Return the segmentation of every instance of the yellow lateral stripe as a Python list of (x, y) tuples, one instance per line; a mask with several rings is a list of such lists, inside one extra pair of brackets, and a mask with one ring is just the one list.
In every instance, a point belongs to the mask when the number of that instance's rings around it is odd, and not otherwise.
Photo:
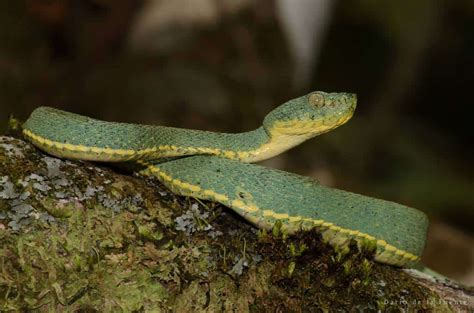
[[(377, 242), (375, 243), (382, 247), (387, 251), (397, 256), (400, 256), (411, 261), (415, 261), (419, 259), (419, 257), (403, 250), (399, 249), (394, 246), (389, 244), (384, 240), (376, 240), (376, 238), (370, 235), (354, 230), (346, 229), (329, 222), (325, 222), (324, 220), (316, 220), (309, 218), (303, 218), (300, 216), (291, 216), (286, 213), (277, 213), (271, 210), (262, 210), (262, 215), (265, 217), (272, 217), (276, 219), (287, 219), (292, 222), (305, 221), (309, 221), (313, 222), (315, 226), (321, 226), (340, 233), (345, 233), (352, 236)], [(204, 195), (212, 197), (217, 200), (228, 201), (228, 197), (222, 194), (219, 194), (212, 190), (207, 189), (203, 190), (198, 186), (183, 182), (179, 180), (174, 180), (167, 174), (161, 171), (158, 167), (142, 161), (152, 172), (158, 172), (160, 177), (166, 177), (169, 181), (173, 182), (177, 181), (180, 188), (185, 188), (191, 190), (191, 188), (198, 188)], [(259, 211), (260, 209), (254, 206), (247, 206), (242, 200), (236, 199), (231, 202), (231, 204), (245, 211), (253, 213)]]
[[(311, 222), (316, 226), (321, 226), (339, 233), (342, 233), (376, 242), (380, 246), (390, 253), (415, 262), (419, 257), (403, 250), (399, 249), (383, 240), (378, 240), (374, 237), (368, 234), (360, 232), (356, 230), (346, 229), (323, 220), (317, 220), (309, 218), (303, 218), (300, 216), (291, 216), (286, 213), (278, 213), (271, 210), (263, 210), (263, 217), (272, 217), (276, 219), (287, 219), (291, 222), (306, 221)], [(89, 147), (81, 145), (75, 145), (67, 143), (56, 142), (35, 134), (28, 129), (24, 129), (22, 133), (33, 141), (48, 146), (71, 151), (110, 154), (128, 155), (137, 154), (146, 154), (160, 150), (177, 151), (179, 147), (166, 145), (143, 149), (142, 150), (120, 149), (93, 147)], [(155, 173), (164, 180), (181, 188), (190, 190), (194, 192), (200, 192), (217, 200), (226, 202), (230, 200), (226, 195), (217, 193), (212, 190), (202, 190), (200, 186), (187, 183), (173, 178), (158, 167), (145, 161), (139, 160), (138, 163), (147, 166), (152, 173)], [(180, 148), (183, 150), (196, 151), (213, 154), (221, 154), (233, 158), (237, 155), (242, 158), (251, 152), (243, 151), (238, 152), (207, 148)], [(247, 212), (258, 212), (260, 209), (254, 206), (245, 205), (241, 200), (233, 200), (232, 204)]]
[(98, 154), (113, 155), (144, 155), (156, 152), (159, 150), (162, 151), (176, 152), (180, 150), (194, 154), (198, 152), (205, 154), (222, 155), (230, 159), (234, 159), (238, 158), (243, 159), (247, 158), (254, 153), (251, 151), (241, 151), (221, 150), (216, 148), (196, 147), (178, 147), (174, 145), (162, 145), (139, 150), (125, 149), (115, 149), (107, 147), (104, 148), (100, 147), (90, 147), (82, 145), (77, 145), (53, 141), (35, 134), (28, 129), (24, 129), (23, 134), (39, 144), (49, 146), (74, 152), (90, 152)]
[(289, 219), (290, 222), (298, 222), (302, 220), (302, 217), (300, 216), (290, 216)]
[(223, 155), (226, 157), (231, 159), (235, 158), (236, 153), (233, 151), (222, 151)]
[(319, 226), (323, 225), (324, 223), (324, 221), (322, 220), (318, 220), (308, 219), (314, 223), (314, 225)]
[[(309, 218), (303, 218), (300, 216), (291, 216), (285, 213), (277, 213), (271, 210), (262, 210), (262, 215), (265, 217), (272, 217), (276, 219), (287, 219), (291, 222), (306, 221), (312, 222), (316, 226), (324, 227), (339, 233), (347, 234), (351, 236), (372, 241), (376, 241), (377, 245), (381, 246), (387, 251), (395, 255), (400, 256), (411, 261), (415, 261), (419, 259), (419, 257), (395, 247), (382, 240), (376, 240), (376, 238), (370, 235), (360, 232), (356, 230), (346, 229), (329, 222), (325, 222), (324, 220), (316, 220)], [(242, 200), (236, 199), (231, 202), (232, 205), (248, 212), (258, 212), (260, 209), (254, 206), (247, 206)], [(163, 172), (155, 165), (144, 162), (140, 162), (148, 166), (151, 172), (157, 172), (160, 177), (166, 177), (169, 182), (174, 180), (167, 174)], [(212, 197), (216, 199), (222, 198), (224, 202), (229, 200), (227, 196), (217, 193), (212, 190), (201, 190), (204, 195)], [(200, 186), (189, 184), (185, 184), (186, 188), (189, 189), (193, 187), (200, 189)]]
[(237, 153), (240, 159), (245, 159), (249, 157), (250, 153), (251, 152), (243, 151), (238, 151)]
[(245, 209), (246, 211), (251, 212), (256, 212), (260, 210), (255, 206), (246, 206)]
[(290, 216), (286, 213), (274, 213), (273, 216), (275, 219), (288, 219), (289, 217)]
[(269, 210), (263, 210), (263, 216), (266, 217), (273, 216), (273, 211)]
[(259, 211), (258, 207), (246, 205), (242, 200), (236, 199), (231, 202), (232, 206), (233, 206), (247, 212), (252, 213)]
[(244, 202), (241, 200), (238, 199), (234, 200), (230, 203), (234, 206), (241, 208), (246, 206)]
[(220, 194), (216, 194), (215, 199), (218, 201), (228, 201), (229, 199), (226, 195)]

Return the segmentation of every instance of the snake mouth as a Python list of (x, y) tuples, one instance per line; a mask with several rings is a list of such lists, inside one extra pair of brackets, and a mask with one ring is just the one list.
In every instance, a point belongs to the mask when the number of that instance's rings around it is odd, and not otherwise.
[(349, 110), (347, 113), (339, 117), (323, 118), (312, 120), (296, 120), (282, 121), (276, 122), (270, 131), (271, 135), (287, 135), (302, 136), (306, 135), (309, 137), (313, 137), (325, 133), (342, 125), (346, 123), (353, 115), (354, 110)]

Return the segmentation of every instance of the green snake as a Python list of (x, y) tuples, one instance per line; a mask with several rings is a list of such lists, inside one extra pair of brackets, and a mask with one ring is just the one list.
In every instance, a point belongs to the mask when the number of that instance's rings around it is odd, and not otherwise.
[(331, 130), (347, 122), (352, 116), (356, 106), (356, 95), (347, 93), (314, 92), (281, 104), (264, 118), (262, 126), (252, 131), (233, 134), (167, 127), (120, 123), (102, 121), (48, 107), (40, 107), (33, 111), (23, 127), (24, 136), (42, 150), (57, 157), (112, 162), (135, 161), (144, 165), (143, 174), (156, 176), (167, 188), (180, 195), (219, 202), (229, 207), (251, 223), (263, 229), (271, 229), (278, 220), (288, 234), (315, 228), (322, 234), (323, 239), (338, 248), (345, 248), (352, 239), (359, 245), (370, 243), (375, 247), (375, 261), (403, 267), (417, 264), (424, 247), (428, 223), (426, 216), (418, 210), (392, 202), (377, 199), (323, 186), (314, 179), (250, 163), (273, 157), (311, 138)]

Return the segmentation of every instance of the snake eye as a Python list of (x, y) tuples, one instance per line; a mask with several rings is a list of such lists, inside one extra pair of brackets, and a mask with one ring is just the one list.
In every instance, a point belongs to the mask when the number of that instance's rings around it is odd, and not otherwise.
[(325, 101), (324, 96), (319, 93), (314, 93), (309, 96), (309, 103), (317, 108), (320, 108), (324, 106), (325, 105)]

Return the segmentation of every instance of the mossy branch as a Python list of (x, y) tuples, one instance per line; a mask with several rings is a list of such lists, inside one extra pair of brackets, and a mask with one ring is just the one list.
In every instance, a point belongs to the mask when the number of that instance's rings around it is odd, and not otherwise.
[(175, 196), (153, 179), (118, 172), (102, 164), (62, 160), (45, 155), (23, 140), (2, 136), (0, 143), (0, 310), (76, 311), (89, 309), (98, 311), (203, 312), (329, 311), (340, 310), (398, 310), (402, 308), (436, 310), (469, 311), (473, 306), (473, 291), (448, 286), (412, 275), (407, 271), (372, 262), (370, 251), (359, 251), (352, 245), (349, 250), (335, 251), (314, 232), (306, 232), (290, 238), (282, 234), (277, 225), (272, 232), (258, 231), (229, 210), (217, 204)]

